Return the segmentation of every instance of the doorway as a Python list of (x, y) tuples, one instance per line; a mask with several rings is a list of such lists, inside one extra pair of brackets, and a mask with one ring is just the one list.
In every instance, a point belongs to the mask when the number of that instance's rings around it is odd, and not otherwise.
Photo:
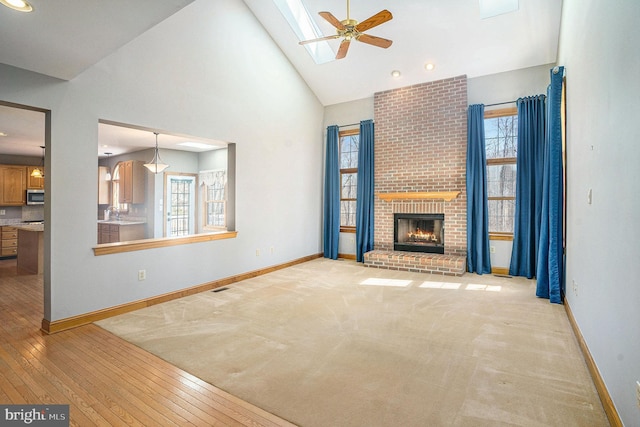
[[(2, 173), (2, 184), (13, 192), (17, 189), (18, 199), (12, 200), (3, 196), (0, 208), (0, 231), (2, 231), (2, 254), (0, 254), (0, 300), (10, 305), (9, 301), (29, 307), (34, 326), (40, 328), (40, 321), (51, 318), (49, 266), (44, 264), (42, 273), (36, 274), (17, 269), (17, 257), (18, 243), (16, 227), (45, 222), (45, 204), (51, 196), (45, 196), (43, 204), (27, 204), (27, 191), (42, 193), (45, 186), (45, 175), (50, 178), (51, 168), (45, 168), (45, 147), (50, 148), (51, 116), (50, 111), (36, 107), (0, 101), (0, 127), (2, 143), (0, 150), (0, 162), (8, 174)], [(48, 253), (50, 244), (48, 236), (44, 233), (43, 253)]]
[(164, 234), (165, 237), (177, 237), (195, 234), (196, 214), (196, 185), (197, 175), (193, 174), (177, 174), (167, 173), (165, 176), (165, 199), (167, 203), (164, 220), (165, 227)]

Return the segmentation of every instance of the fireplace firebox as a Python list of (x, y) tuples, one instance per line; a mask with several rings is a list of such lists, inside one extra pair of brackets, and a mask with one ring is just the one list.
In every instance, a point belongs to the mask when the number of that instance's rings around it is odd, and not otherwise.
[(394, 250), (399, 251), (424, 252), (431, 253), (444, 254), (444, 214), (404, 213), (394, 213)]

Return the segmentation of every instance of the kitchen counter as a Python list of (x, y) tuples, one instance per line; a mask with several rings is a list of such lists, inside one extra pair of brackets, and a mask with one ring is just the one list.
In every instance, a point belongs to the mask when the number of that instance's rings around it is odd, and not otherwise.
[(146, 220), (137, 218), (133, 218), (125, 220), (119, 219), (102, 220), (98, 220), (98, 233), (97, 240), (98, 244), (102, 244), (117, 243), (125, 241), (140, 240), (146, 238)]
[(40, 232), (44, 231), (44, 224), (37, 223), (39, 224), (20, 223), (12, 226), (18, 230)]
[(23, 224), (14, 226), (18, 231), (18, 245), (17, 264), (18, 270), (26, 271), (35, 274), (42, 274), (44, 266), (43, 260), (44, 248), (44, 224)]

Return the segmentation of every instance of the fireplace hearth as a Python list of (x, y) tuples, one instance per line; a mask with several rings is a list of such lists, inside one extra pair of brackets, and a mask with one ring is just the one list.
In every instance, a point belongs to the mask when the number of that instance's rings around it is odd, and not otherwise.
[(394, 213), (394, 250), (399, 251), (420, 252), (444, 254), (444, 214), (408, 213)]

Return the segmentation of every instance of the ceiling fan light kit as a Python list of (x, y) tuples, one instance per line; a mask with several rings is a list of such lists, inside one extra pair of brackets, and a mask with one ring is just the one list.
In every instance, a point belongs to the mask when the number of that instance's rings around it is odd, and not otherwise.
[(340, 59), (346, 57), (351, 41), (354, 40), (382, 48), (387, 48), (392, 45), (392, 40), (365, 34), (364, 32), (372, 28), (393, 19), (392, 13), (385, 9), (370, 17), (364, 21), (360, 22), (350, 18), (350, 1), (347, 0), (347, 18), (341, 21), (337, 19), (334, 15), (326, 11), (319, 12), (319, 15), (336, 28), (336, 34), (329, 36), (299, 42), (300, 45), (326, 40), (342, 38), (338, 51), (335, 58)]

